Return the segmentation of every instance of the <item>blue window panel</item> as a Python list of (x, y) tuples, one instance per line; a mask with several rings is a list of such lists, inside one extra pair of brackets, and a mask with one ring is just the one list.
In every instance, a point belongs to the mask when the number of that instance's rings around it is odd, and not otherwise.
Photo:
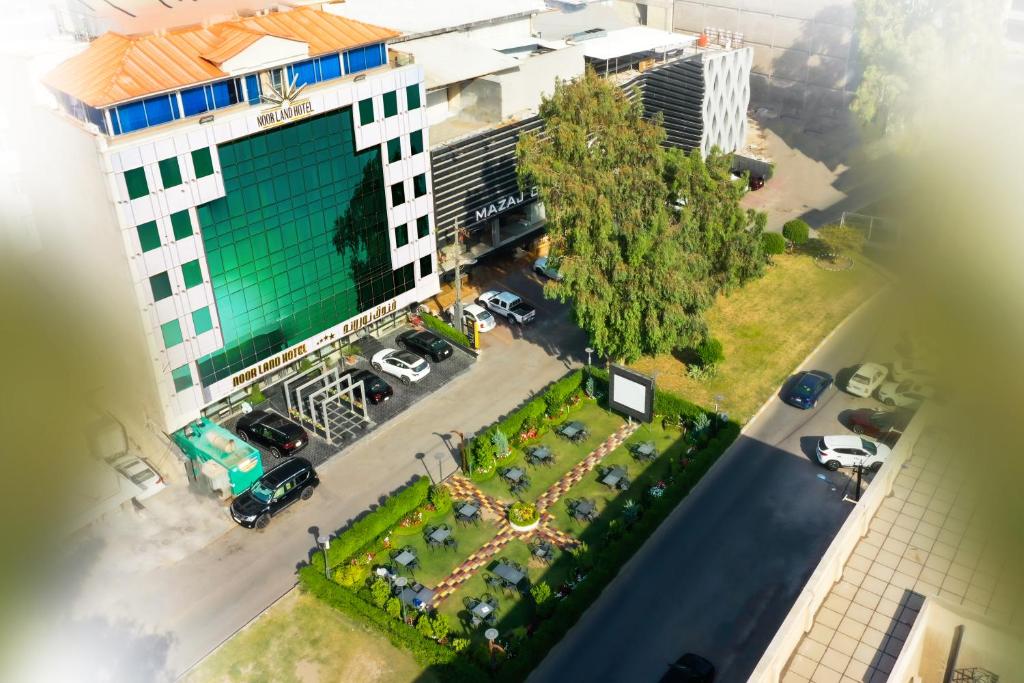
[(203, 113), (210, 110), (206, 100), (205, 88), (201, 86), (180, 91), (184, 113), (185, 117)]
[(142, 101), (137, 101), (118, 106), (116, 110), (119, 118), (121, 131), (127, 133), (147, 127), (147, 122), (145, 108)]
[(341, 77), (341, 64), (338, 54), (324, 56), (320, 58), (320, 63), (322, 80), (326, 80)]
[(230, 106), (236, 104), (239, 100), (234, 80), (225, 80), (211, 84), (207, 87), (212, 98), (213, 108), (220, 108)]
[(319, 80), (316, 76), (316, 72), (314, 64), (314, 60), (308, 60), (288, 66), (288, 80), (290, 84), (294, 78), (297, 86), (315, 83)]
[(113, 135), (118, 135), (122, 133), (120, 123), (118, 117), (118, 111), (116, 107), (109, 110), (111, 127), (112, 127), (112, 131), (111, 131)]
[(387, 52), (385, 44), (381, 43), (376, 46), (378, 53), (378, 59), (376, 66), (382, 65), (387, 63)]
[(169, 122), (178, 118), (177, 105), (176, 101), (172, 101), (173, 95), (163, 95), (145, 100), (144, 101), (145, 109), (148, 125), (153, 126)]
[(345, 53), (346, 67), (346, 72), (351, 74), (363, 71), (367, 68), (363, 49), (354, 49)]
[(252, 105), (259, 104), (261, 100), (260, 95), (259, 79), (257, 75), (254, 74), (245, 76), (245, 80), (247, 95), (247, 102)]

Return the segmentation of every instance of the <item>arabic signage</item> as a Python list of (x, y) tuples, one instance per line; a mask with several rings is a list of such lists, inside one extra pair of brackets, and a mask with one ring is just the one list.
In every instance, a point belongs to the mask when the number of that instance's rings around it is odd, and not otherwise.
[(514, 193), (501, 197), (494, 201), (474, 211), (473, 218), (469, 223), (477, 223), (533, 200), (539, 195), (539, 189), (535, 186), (523, 192)]

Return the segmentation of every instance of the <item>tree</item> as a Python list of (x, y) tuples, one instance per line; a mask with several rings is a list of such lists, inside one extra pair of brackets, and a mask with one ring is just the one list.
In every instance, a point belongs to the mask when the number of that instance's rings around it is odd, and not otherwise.
[(508, 457), (511, 453), (508, 438), (500, 428), (496, 429), (491, 439), (492, 444), (495, 450), (495, 454), (497, 458), (502, 459)]
[(850, 108), (861, 123), (881, 136), (913, 132), (921, 116), (938, 107), (953, 93), (963, 98), (963, 87), (973, 84), (983, 86), (978, 81), (998, 71), (994, 66), (1000, 58), (1003, 3), (992, 0), (857, 0), (857, 39), (859, 58), (865, 69)]
[(578, 81), (558, 83), (552, 96), (541, 103), (540, 114), (545, 123), (544, 135), (522, 135), (517, 148), (519, 182), (536, 185), (545, 203), (552, 252), (558, 256), (563, 280), (546, 285), (548, 294), (573, 303), (574, 320), (589, 334), (591, 344), (599, 354), (618, 360), (634, 360), (642, 354), (663, 352), (693, 343), (706, 332), (702, 314), (713, 299), (714, 289), (707, 281), (707, 260), (699, 253), (687, 251), (680, 225), (669, 219), (663, 175), (665, 134), (659, 120), (645, 121), (640, 97), (631, 101), (621, 89), (589, 70)]
[(865, 239), (863, 232), (853, 227), (842, 225), (829, 225), (822, 228), (818, 231), (819, 237), (829, 251), (830, 258), (834, 261), (848, 253), (858, 253), (862, 250)]

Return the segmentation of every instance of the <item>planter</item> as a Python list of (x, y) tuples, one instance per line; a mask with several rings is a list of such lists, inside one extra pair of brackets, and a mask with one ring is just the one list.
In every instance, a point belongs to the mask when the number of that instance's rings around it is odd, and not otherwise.
[(539, 526), (540, 520), (539, 518), (530, 524), (523, 526), (513, 523), (510, 519), (509, 524), (513, 530), (517, 532), (522, 533), (530, 532), (536, 529)]

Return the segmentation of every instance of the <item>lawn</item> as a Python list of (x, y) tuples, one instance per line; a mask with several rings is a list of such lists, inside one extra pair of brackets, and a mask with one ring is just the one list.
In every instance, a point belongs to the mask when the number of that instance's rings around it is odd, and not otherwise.
[(697, 381), (686, 376), (686, 364), (673, 353), (641, 359), (632, 366), (640, 372), (655, 375), (658, 386), (700, 405), (715, 406), (715, 396), (724, 396), (719, 408), (742, 424), (747, 421), (826, 335), (855, 308), (877, 291), (884, 283), (881, 273), (866, 260), (858, 258), (854, 268), (838, 273), (818, 268), (810, 256), (802, 254), (778, 255), (765, 276), (726, 296), (721, 296), (706, 316), (710, 330), (724, 345), (725, 358), (715, 378), (709, 381)]
[(408, 652), (392, 645), (384, 638), (366, 630), (337, 610), (298, 590), (293, 590), (203, 661), (184, 680), (188, 683), (233, 683), (237, 682), (310, 683), (333, 681), (358, 681), (370, 683), (431, 682), (437, 680), (419, 667)]
[(530, 480), (530, 486), (516, 496), (511, 495), (507, 482), (497, 475), (476, 485), (480, 490), (499, 500), (511, 502), (517, 498), (526, 501), (534, 501), (566, 472), (583, 459), (624, 423), (620, 416), (600, 408), (592, 401), (586, 401), (565, 416), (559, 421), (579, 421), (586, 425), (589, 432), (588, 438), (578, 443), (573, 443), (555, 434), (553, 429), (530, 443), (527, 449), (540, 444), (549, 447), (554, 455), (554, 463), (546, 466), (534, 466), (526, 462), (524, 451), (514, 447), (510, 456), (499, 464), (500, 468), (518, 466), (524, 468)]
[[(391, 554), (397, 552), (399, 548), (410, 546), (415, 550), (420, 566), (415, 571), (414, 576), (417, 581), (431, 588), (450, 574), (455, 567), (497, 533), (498, 527), (494, 521), (481, 520), (477, 525), (460, 526), (456, 522), (452, 511), (442, 516), (428, 520), (423, 526), (413, 529), (395, 528), (390, 536), (392, 545)], [(436, 525), (448, 524), (458, 545), (457, 549), (430, 548), (425, 541), (425, 528)]]

